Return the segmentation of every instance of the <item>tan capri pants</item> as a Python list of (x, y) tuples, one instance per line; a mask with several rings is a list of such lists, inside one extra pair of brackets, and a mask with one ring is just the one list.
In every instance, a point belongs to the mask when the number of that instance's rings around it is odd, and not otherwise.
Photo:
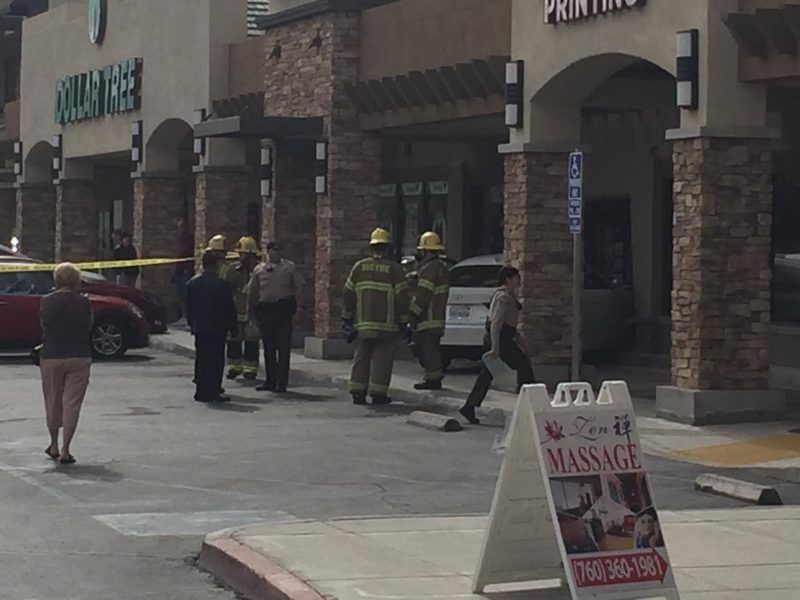
[(45, 403), (48, 429), (56, 429), (67, 426), (76, 427), (79, 417), (82, 404), (88, 387), (91, 367), (91, 358), (67, 358), (63, 359), (41, 359), (42, 384)]

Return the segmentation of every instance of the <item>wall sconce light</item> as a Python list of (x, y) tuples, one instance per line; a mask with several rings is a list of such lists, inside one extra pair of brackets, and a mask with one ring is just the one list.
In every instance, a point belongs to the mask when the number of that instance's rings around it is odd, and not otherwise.
[(143, 159), (143, 121), (139, 120), (140, 121), (134, 121), (131, 126), (131, 171), (135, 173), (138, 172)]
[(506, 64), (506, 81), (505, 94), (506, 98), (505, 121), (506, 126), (513, 128), (519, 128), (523, 127), (524, 121), (524, 107), (523, 103), (524, 91), (524, 61), (519, 60), (510, 62)]
[(18, 182), (22, 178), (23, 172), (23, 143), (20, 141), (14, 143), (13, 147), (14, 159), (14, 164), (13, 171), (15, 176)]
[[(195, 137), (193, 141), (193, 152), (197, 159), (199, 164), (206, 153), (206, 140), (203, 138), (199, 138)], [(194, 124), (197, 125), (206, 121), (207, 119), (207, 110), (203, 108), (204, 109), (198, 109), (194, 111)]]
[(61, 180), (63, 172), (63, 137), (60, 133), (52, 137), (53, 152), (52, 167), (52, 177), (53, 183), (57, 184)]
[(316, 147), (315, 192), (318, 194), (323, 194), (327, 192), (328, 155), (328, 146), (327, 142), (317, 142)]
[(684, 109), (697, 110), (699, 106), (699, 32), (696, 28), (691, 30), (677, 32), (676, 39), (677, 106)]
[(261, 167), (260, 181), (261, 189), (261, 196), (266, 197), (270, 197), (272, 194), (273, 168), (273, 147), (270, 145), (265, 143), (261, 149), (261, 157), (260, 161)]

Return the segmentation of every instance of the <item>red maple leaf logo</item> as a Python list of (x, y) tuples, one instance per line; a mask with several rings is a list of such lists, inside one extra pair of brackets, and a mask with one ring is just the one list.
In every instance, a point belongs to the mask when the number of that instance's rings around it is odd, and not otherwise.
[(559, 441), (565, 438), (563, 431), (563, 427), (559, 425), (556, 421), (546, 421), (545, 426), (545, 432), (548, 437), (548, 441)]

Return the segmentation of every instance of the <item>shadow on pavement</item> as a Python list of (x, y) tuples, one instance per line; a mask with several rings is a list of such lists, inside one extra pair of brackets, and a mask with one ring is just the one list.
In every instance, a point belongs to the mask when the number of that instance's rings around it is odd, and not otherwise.
[(114, 470), (102, 465), (92, 464), (80, 464), (80, 458), (78, 463), (71, 465), (65, 465), (55, 464), (53, 468), (44, 472), (44, 475), (53, 474), (57, 473), (78, 480), (102, 481), (108, 483), (115, 483), (124, 479), (124, 475), (120, 472)]
[(231, 402), (223, 403), (218, 403), (216, 402), (207, 404), (207, 407), (212, 410), (227, 412), (248, 413), (255, 413), (262, 409), (258, 406), (244, 404), (243, 399), (233, 397)]

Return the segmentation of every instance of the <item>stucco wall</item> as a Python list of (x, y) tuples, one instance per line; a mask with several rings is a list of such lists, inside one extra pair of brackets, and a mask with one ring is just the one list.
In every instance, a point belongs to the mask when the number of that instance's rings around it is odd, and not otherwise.
[(513, 0), (513, 57), (526, 60), (526, 94), (531, 101), (524, 129), (512, 132), (512, 142), (574, 142), (579, 136), (579, 108), (584, 98), (610, 75), (635, 59), (645, 59), (675, 74), (675, 35), (678, 31), (695, 28), (700, 31), (701, 77), (700, 93), (701, 105), (699, 111), (683, 111), (681, 127), (688, 129), (702, 127), (737, 128), (764, 125), (764, 91), (756, 87), (740, 84), (738, 80), (738, 48), (722, 20), (722, 14), (738, 10), (739, 0), (652, 0), (642, 7), (575, 22), (552, 25), (544, 23), (543, 0)]
[[(39, 141), (50, 141), (55, 133), (63, 133), (65, 158), (74, 158), (128, 151), (130, 147), (130, 124), (135, 120), (143, 120), (146, 141), (162, 121), (176, 117), (192, 124), (194, 109), (209, 106), (211, 98), (226, 97), (228, 89), (228, 45), (246, 38), (246, 0), (109, 0), (107, 28), (104, 42), (98, 46), (89, 42), (86, 1), (69, 0), (64, 4), (23, 23), (22, 94), (25, 100), (21, 116), (21, 137), (28, 151)], [(104, 67), (131, 57), (143, 58), (142, 93), (142, 110), (63, 126), (56, 125), (53, 118), (56, 81), (66, 76)]]
[(367, 80), (444, 66), (491, 56), (506, 56), (510, 55), (511, 0), (406, 0), (363, 11), (361, 19), (361, 49), (360, 80)]

